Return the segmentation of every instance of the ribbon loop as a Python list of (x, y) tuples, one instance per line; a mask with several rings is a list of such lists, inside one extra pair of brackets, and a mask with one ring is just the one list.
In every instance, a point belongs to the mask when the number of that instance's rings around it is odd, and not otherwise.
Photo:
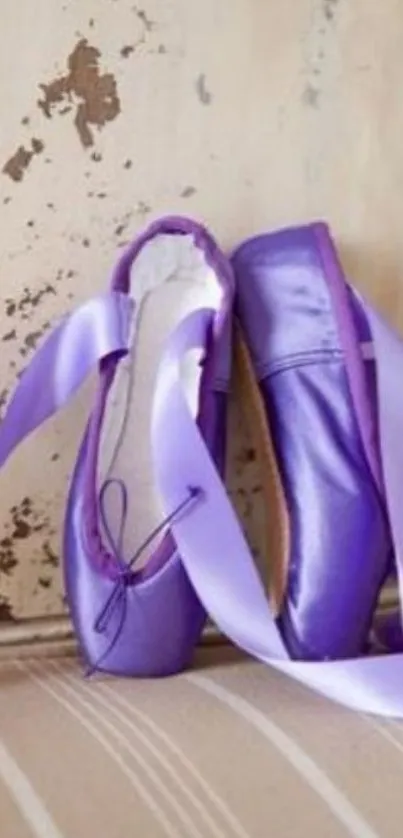
[(133, 312), (133, 301), (126, 295), (116, 291), (92, 299), (77, 309), (54, 330), (36, 353), (20, 379), (0, 427), (0, 467), (4, 464), (15, 448), (39, 426), (68, 402), (97, 363), (111, 356), (120, 357), (128, 351), (130, 325)]

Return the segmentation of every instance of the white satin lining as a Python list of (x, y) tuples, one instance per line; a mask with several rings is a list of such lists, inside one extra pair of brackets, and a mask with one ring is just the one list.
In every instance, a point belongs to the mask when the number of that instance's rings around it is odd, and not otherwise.
[[(123, 554), (130, 557), (163, 517), (162, 505), (155, 484), (150, 447), (150, 422), (152, 399), (159, 360), (169, 334), (187, 314), (201, 307), (218, 307), (222, 291), (213, 270), (208, 266), (200, 248), (196, 247), (192, 235), (160, 234), (146, 244), (133, 263), (130, 274), (130, 294), (135, 304), (134, 320), (130, 338), (130, 352), (127, 358), (120, 362), (109, 396), (102, 431), (98, 480), (100, 486), (106, 478), (117, 478), (124, 481), (128, 496), (128, 512), (123, 544)], [(193, 417), (197, 413), (200, 370), (200, 352), (194, 352), (184, 360), (183, 379), (187, 398)], [(105, 498), (108, 522), (113, 534), (118, 535), (122, 513), (120, 492), (111, 489)], [(142, 559), (148, 559), (146, 550)]]

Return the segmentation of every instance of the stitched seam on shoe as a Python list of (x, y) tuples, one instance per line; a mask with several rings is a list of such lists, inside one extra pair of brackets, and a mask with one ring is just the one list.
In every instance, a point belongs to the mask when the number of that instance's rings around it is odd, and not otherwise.
[(344, 357), (342, 351), (338, 349), (330, 350), (316, 350), (304, 353), (296, 353), (281, 359), (268, 362), (259, 366), (257, 370), (257, 378), (260, 380), (274, 374), (287, 370), (305, 366), (330, 363), (337, 361), (343, 361)]

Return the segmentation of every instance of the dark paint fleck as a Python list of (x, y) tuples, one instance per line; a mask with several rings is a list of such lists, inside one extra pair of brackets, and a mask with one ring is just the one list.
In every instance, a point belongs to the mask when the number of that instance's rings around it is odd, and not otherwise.
[(302, 97), (303, 104), (314, 109), (318, 109), (319, 103), (320, 91), (312, 85), (308, 84), (303, 92)]
[(180, 194), (181, 198), (188, 198), (193, 196), (197, 191), (195, 187), (193, 186), (188, 186), (184, 188)]
[(335, 15), (336, 7), (339, 0), (324, 0), (323, 5), (323, 10), (325, 18), (330, 22), (334, 19)]
[(0, 392), (0, 422), (3, 415), (3, 411), (7, 403), (9, 392), (7, 388), (3, 388)]
[(32, 148), (35, 154), (37, 154), (41, 153), (44, 149), (44, 145), (43, 141), (36, 138), (33, 138), (31, 142)]
[(50, 566), (56, 568), (59, 566), (59, 557), (55, 553), (52, 548), (48, 540), (46, 540), (42, 545), (42, 549), (44, 553), (44, 558), (41, 564)]
[(45, 589), (49, 589), (50, 588), (52, 583), (52, 579), (49, 577), (39, 577), (38, 579), (38, 583), (41, 587)]
[(12, 572), (18, 563), (16, 556), (14, 555), (13, 542), (10, 538), (3, 538), (0, 542), (0, 576), (2, 573), (6, 576), (10, 576)]
[(147, 203), (143, 201), (139, 201), (137, 205), (137, 213), (141, 216), (145, 216), (150, 213), (152, 209)]
[(143, 23), (145, 30), (149, 32), (153, 29), (155, 25), (153, 21), (149, 18), (144, 10), (134, 7), (134, 11), (135, 11), (139, 20)]
[(29, 350), (35, 349), (44, 332), (48, 326), (46, 323), (41, 330), (33, 331), (31, 333), (27, 334), (24, 340), (25, 347)]
[(198, 77), (196, 81), (195, 86), (196, 92), (200, 101), (204, 105), (210, 105), (212, 100), (212, 96), (211, 92), (207, 89), (206, 82), (205, 74), (201, 73)]
[(120, 50), (120, 54), (122, 58), (127, 58), (133, 53), (135, 48), (134, 45), (126, 45)]
[(55, 295), (56, 291), (53, 285), (47, 283), (43, 288), (36, 292), (32, 292), (28, 287), (23, 288), (23, 293), (19, 300), (9, 298), (5, 300), (6, 306), (6, 315), (13, 317), (17, 312), (21, 314), (24, 320), (29, 319), (33, 310), (40, 304), (44, 297), (51, 295)]
[(15, 621), (11, 607), (10, 603), (8, 601), (4, 596), (0, 595), (0, 621), (4, 622), (9, 621)]
[(129, 159), (125, 161), (124, 166), (125, 169), (130, 169), (132, 166), (132, 160)]
[(8, 342), (8, 341), (16, 339), (17, 335), (16, 330), (14, 329), (9, 332), (3, 335), (2, 340), (4, 342)]
[(16, 519), (14, 522), (15, 525), (12, 533), (12, 537), (14, 540), (25, 539), (29, 536), (31, 532), (31, 528), (29, 524), (25, 521), (21, 519)]
[[(50, 527), (50, 521), (48, 517), (35, 510), (31, 497), (24, 497), (20, 504), (13, 506), (10, 510), (10, 519), (5, 525), (6, 534), (0, 542), (0, 573), (10, 575), (18, 563), (18, 543), (29, 538), (34, 533), (41, 532), (47, 529), (48, 535), (54, 535)], [(44, 553), (47, 559), (47, 563), (53, 566), (56, 559), (46, 539), (43, 544)]]
[(17, 150), (4, 165), (2, 171), (14, 181), (19, 182), (23, 179), (25, 171), (26, 171), (33, 157), (41, 153), (44, 149), (44, 145), (42, 141), (34, 137), (31, 141), (31, 149), (27, 149), (23, 146), (19, 146)]
[[(20, 507), (21, 511), (21, 512), (24, 516), (29, 517), (33, 514), (33, 502), (31, 498), (27, 496), (26, 496), (22, 499)], [(18, 507), (13, 507), (13, 511), (14, 510)]]

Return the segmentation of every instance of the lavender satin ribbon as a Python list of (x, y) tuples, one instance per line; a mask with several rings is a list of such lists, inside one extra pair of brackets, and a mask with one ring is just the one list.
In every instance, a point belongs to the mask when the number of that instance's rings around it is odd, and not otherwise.
[[(233, 509), (198, 428), (191, 415), (181, 386), (180, 361), (189, 350), (205, 346), (206, 331), (210, 328), (214, 311), (203, 310), (190, 315), (172, 335), (160, 365), (153, 407), (152, 440), (156, 480), (168, 513), (174, 509), (189, 482), (201, 486), (205, 497), (191, 515), (171, 525), (183, 563), (202, 602), (221, 629), (240, 647), (258, 659), (331, 699), (353, 709), (383, 716), (403, 717), (403, 654), (394, 654), (383, 657), (365, 657), (340, 661), (312, 662), (291, 661), (272, 615), (252, 557)], [(403, 516), (399, 514), (400, 482), (403, 478), (403, 445), (399, 435), (403, 404), (399, 398), (399, 359), (403, 362), (403, 344), (371, 313), (375, 351), (377, 357), (380, 410), (380, 429), (384, 462), (384, 475), (399, 566), (399, 579), (402, 572)], [(394, 404), (389, 403), (394, 393)]]
[[(222, 630), (238, 645), (254, 656), (307, 686), (351, 708), (385, 716), (403, 717), (403, 654), (319, 663), (291, 662), (269, 608), (265, 593), (238, 521), (199, 430), (190, 413), (180, 382), (180, 361), (189, 350), (203, 347), (215, 313), (210, 310), (201, 310), (187, 317), (171, 337), (161, 362), (153, 405), (152, 439), (156, 477), (184, 565), (202, 601)], [(0, 467), (20, 441), (68, 401), (97, 362), (111, 355), (118, 357), (127, 351), (133, 304), (125, 294), (111, 293), (90, 301), (76, 311), (50, 335), (23, 375), (0, 428)], [(399, 362), (403, 359), (403, 343), (373, 310), (368, 307), (377, 364), (380, 436), (386, 496), (395, 545), (400, 590), (403, 577), (403, 517), (400, 512), (400, 482), (403, 471), (403, 450), (400, 427), (402, 409)], [(175, 517), (175, 511), (183, 502), (189, 487), (197, 485), (202, 491), (191, 515)]]
[(48, 418), (65, 405), (97, 363), (109, 356), (120, 357), (128, 351), (130, 326), (134, 305), (128, 295), (118, 292), (111, 292), (86, 302), (63, 321), (50, 335), (36, 354), (22, 376), (10, 403), (4, 419), (0, 425), (0, 467), (4, 464), (18, 444)]
[(403, 512), (402, 506), (403, 492), (403, 391), (402, 385), (403, 371), (403, 342), (397, 334), (369, 304), (364, 303), (373, 338), (375, 352), (380, 436), (380, 446), (386, 497), (389, 517), (395, 551), (395, 557), (401, 609), (403, 605)]

